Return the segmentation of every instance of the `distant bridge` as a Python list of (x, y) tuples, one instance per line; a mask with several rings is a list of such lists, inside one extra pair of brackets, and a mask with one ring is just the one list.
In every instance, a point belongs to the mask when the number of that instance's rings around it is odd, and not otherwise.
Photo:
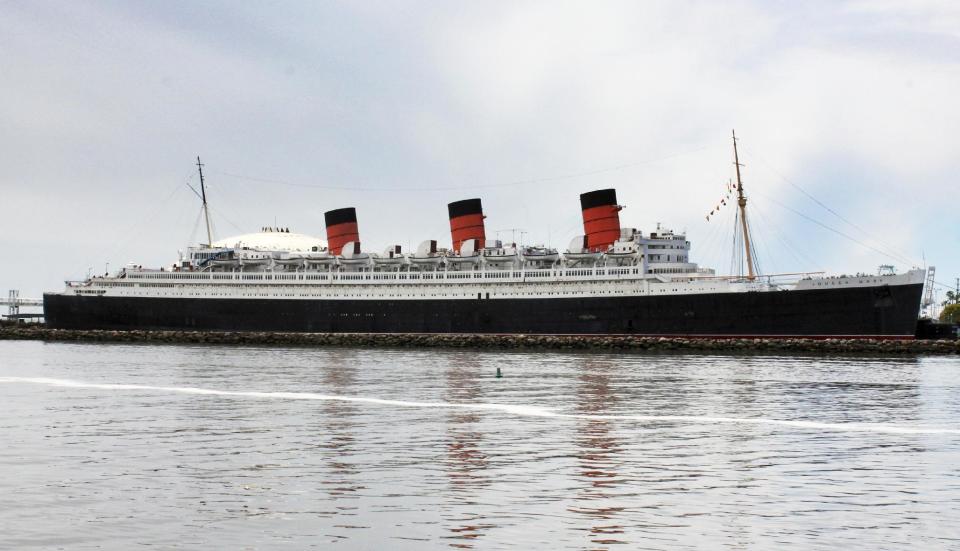
[(6, 299), (0, 298), (0, 306), (8, 306), (8, 311), (7, 318), (36, 317), (36, 315), (32, 315), (20, 314), (20, 308), (27, 306), (32, 307), (43, 306), (43, 300), (34, 298), (24, 298), (19, 296), (19, 290), (10, 290)]

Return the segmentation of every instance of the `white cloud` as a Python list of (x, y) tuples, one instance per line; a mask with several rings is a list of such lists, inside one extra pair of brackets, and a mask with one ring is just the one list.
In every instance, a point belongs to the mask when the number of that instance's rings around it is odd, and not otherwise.
[[(873, 243), (883, 242), (920, 256), (916, 246), (918, 226), (903, 209), (903, 186), (910, 186), (910, 200), (947, 193), (953, 184), (943, 176), (956, 168), (954, 129), (960, 125), (960, 110), (952, 106), (951, 96), (960, 91), (960, 72), (948, 62), (927, 59), (910, 49), (893, 53), (844, 42), (835, 29), (855, 27), (856, 21), (839, 21), (826, 33), (796, 31), (797, 14), (772, 14), (761, 4), (738, 4), (734, 6), (614, 3), (596, 5), (531, 3), (505, 14), (485, 18), (467, 14), (450, 22), (439, 34), (437, 51), (450, 89), (469, 116), (468, 123), (484, 130), (470, 142), (448, 148), (453, 151), (481, 150), (506, 141), (513, 149), (530, 154), (541, 173), (562, 172), (686, 150), (705, 143), (720, 146), (688, 160), (592, 178), (581, 189), (614, 184), (650, 225), (652, 216), (690, 226), (715, 200), (713, 189), (730, 174), (723, 141), (732, 126), (737, 126), (747, 148), (794, 182), (812, 174), (810, 163), (870, 164), (868, 178), (883, 174), (883, 180), (854, 182), (804, 181), (804, 188), (830, 196), (838, 185), (850, 185), (852, 197), (843, 199), (866, 210), (847, 213), (873, 232)], [(878, 255), (827, 232), (818, 248), (837, 250), (827, 259), (847, 266)], [(775, 172), (747, 168), (747, 180), (771, 196), (796, 194)], [(870, 239), (825, 211), (811, 214), (862, 240)], [(543, 197), (557, 210), (573, 199), (569, 192), (563, 198)], [(895, 227), (881, 222), (892, 220), (905, 222)], [(843, 8), (833, 15), (846, 18)]]
[[(218, 6), (175, 7), (22, 5), (0, 20), (6, 42), (0, 60), (7, 85), (0, 89), (0, 146), (9, 154), (0, 191), (27, 204), (46, 203), (44, 225), (24, 234), (34, 215), (16, 210), (1, 223), (12, 255), (25, 254), (23, 243), (74, 242), (72, 254), (25, 275), (5, 264), (0, 276), (26, 289), (39, 279), (46, 289), (79, 264), (101, 264), (103, 240), (134, 224), (189, 173), (194, 155), (205, 157), (218, 210), (246, 230), (271, 223), (275, 216), (301, 231), (322, 234), (322, 211), (342, 206), (357, 205), (365, 242), (375, 251), (394, 241), (413, 245), (425, 238), (446, 238), (445, 203), (469, 196), (483, 196), (490, 229), (523, 227), (529, 239), (564, 246), (578, 229), (577, 194), (594, 188), (617, 187), (627, 223), (650, 229), (658, 220), (688, 231), (699, 257), (724, 268), (727, 263), (716, 225), (703, 220), (732, 170), (728, 132), (735, 126), (744, 146), (745, 178), (761, 207), (764, 193), (865, 240), (862, 234), (820, 209), (780, 177), (796, 182), (889, 245), (931, 258), (957, 273), (955, 225), (942, 225), (958, 166), (953, 129), (960, 126), (960, 63), (955, 52), (957, 11), (948, 3), (865, 3), (771, 6), (765, 3), (514, 2), (443, 4), (434, 7), (289, 5), (283, 10)], [(822, 267), (844, 271), (866, 270), (886, 259), (768, 203), (758, 226), (777, 226)], [(157, 262), (169, 259), (191, 228), (196, 208), (186, 194), (143, 231), (137, 248), (108, 259), (117, 264), (135, 252)], [(464, 186), (464, 190), (379, 192), (328, 190), (262, 184), (226, 177), (226, 172), (300, 183), (419, 190)], [(784, 268), (809, 269), (770, 239), (771, 256)], [(200, 17), (222, 21), (216, 28), (194, 23)], [(502, 185), (534, 179), (536, 184)]]

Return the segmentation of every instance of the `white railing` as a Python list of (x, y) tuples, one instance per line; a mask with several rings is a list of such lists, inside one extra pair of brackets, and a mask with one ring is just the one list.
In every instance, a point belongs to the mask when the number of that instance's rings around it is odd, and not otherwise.
[(389, 271), (339, 272), (302, 272), (290, 273), (256, 272), (249, 273), (239, 272), (186, 272), (128, 271), (117, 277), (97, 278), (91, 280), (96, 284), (109, 282), (131, 284), (156, 282), (173, 283), (201, 282), (259, 284), (276, 284), (280, 283), (303, 284), (410, 284), (428, 282), (460, 283), (493, 281), (504, 282), (583, 280), (647, 279), (639, 266), (622, 267), (519, 269), (499, 270), (400, 272)]

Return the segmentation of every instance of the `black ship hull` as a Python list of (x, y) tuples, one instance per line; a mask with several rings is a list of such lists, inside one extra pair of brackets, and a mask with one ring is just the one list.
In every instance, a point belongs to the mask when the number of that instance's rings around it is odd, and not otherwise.
[(219, 298), (168, 298), (44, 295), (45, 322), (52, 328), (129, 330), (136, 329), (374, 333), (429, 333), (635, 335), (723, 337), (838, 337), (911, 338), (915, 335), (923, 285), (904, 285), (837, 289), (624, 297), (439, 300), (307, 300)]

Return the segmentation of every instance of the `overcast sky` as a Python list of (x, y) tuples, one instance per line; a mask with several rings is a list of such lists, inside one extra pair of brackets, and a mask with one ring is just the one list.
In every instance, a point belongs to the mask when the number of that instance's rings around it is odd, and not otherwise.
[(950, 1), (786, 2), (261, 2), (23, 2), (0, 0), (0, 195), (2, 199), (0, 285), (32, 296), (62, 287), (62, 280), (126, 264), (169, 265), (188, 244), (202, 239), (198, 200), (186, 184), (196, 185), (196, 155), (204, 161), (217, 236), (243, 233), (274, 224), (323, 237), (323, 211), (356, 206), (364, 249), (377, 251), (394, 242), (411, 248), (426, 238), (448, 243), (447, 202), (481, 196), (489, 234), (520, 227), (525, 242), (549, 242), (563, 250), (580, 229), (578, 193), (611, 186), (618, 191), (624, 225), (650, 231), (659, 222), (689, 234), (694, 262), (730, 271), (732, 208), (706, 222), (733, 172), (730, 129), (741, 137), (743, 173), (763, 271), (875, 271), (879, 264), (934, 264), (943, 283), (960, 275), (960, 220), (957, 202), (960, 157), (960, 3)]

